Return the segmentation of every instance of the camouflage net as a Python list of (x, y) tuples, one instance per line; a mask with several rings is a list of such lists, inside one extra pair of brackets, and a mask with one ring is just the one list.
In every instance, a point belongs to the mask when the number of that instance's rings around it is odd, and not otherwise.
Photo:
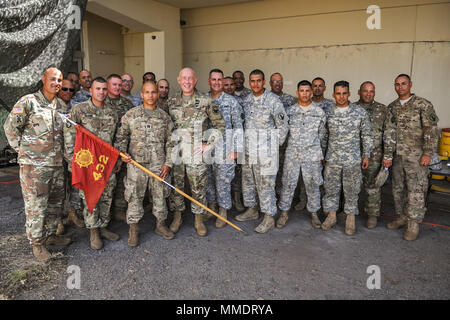
[(0, 0), (0, 111), (0, 139), (4, 140), (3, 126), (5, 115), (5, 109), (9, 112), (18, 99), (22, 96), (37, 90), (44, 70), (50, 66), (54, 66), (66, 73), (72, 62), (73, 51), (79, 42), (81, 27), (81, 22), (86, 8), (87, 0)]

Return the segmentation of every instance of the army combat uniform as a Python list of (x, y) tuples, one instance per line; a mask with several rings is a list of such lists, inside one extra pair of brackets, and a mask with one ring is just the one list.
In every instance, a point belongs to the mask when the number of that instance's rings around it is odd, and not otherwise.
[(358, 215), (358, 197), (362, 180), (361, 163), (361, 145), (362, 147), (362, 158), (369, 158), (373, 147), (373, 143), (370, 120), (366, 111), (362, 108), (354, 104), (350, 104), (347, 108), (340, 108), (333, 106), (327, 118), (328, 140), (327, 146), (326, 161), (324, 172), (324, 182), (325, 194), (323, 202), (324, 212), (338, 211), (341, 189), (341, 180), (343, 188), (345, 200), (344, 210), (347, 215)]
[(261, 96), (256, 97), (252, 94), (248, 96), (244, 101), (245, 127), (245, 137), (246, 141), (245, 150), (245, 162), (242, 166), (242, 186), (244, 198), (244, 205), (251, 208), (256, 207), (258, 197), (260, 207), (262, 212), (273, 217), (277, 212), (277, 207), (275, 193), (275, 182), (278, 169), (278, 149), (284, 142), (288, 133), (288, 119), (282, 103), (278, 96), (267, 90)]
[(312, 99), (311, 101), (313, 104), (321, 108), (325, 113), (326, 114), (330, 113), (330, 110), (331, 112), (333, 106), (335, 106), (335, 102), (332, 100), (325, 98), (323, 98), (323, 100), (319, 102), (314, 102)]
[[(115, 147), (123, 152), (129, 153), (133, 159), (157, 175), (158, 176), (163, 165), (172, 167), (171, 154), (172, 156), (173, 143), (171, 139), (171, 134), (173, 130), (173, 123), (168, 114), (158, 108), (154, 110), (146, 109), (141, 105), (130, 110), (121, 118), (121, 124), (116, 137)], [(138, 223), (142, 218), (144, 214), (143, 200), (147, 189), (148, 189), (153, 200), (153, 208), (152, 213), (159, 220), (166, 220), (167, 216), (167, 210), (166, 199), (169, 194), (168, 187), (161, 182), (150, 176), (131, 163), (127, 165), (127, 174), (125, 182), (125, 199), (128, 203), (127, 215), (127, 224), (133, 224)]]
[(425, 195), (428, 185), (428, 166), (420, 166), (420, 159), (422, 155), (426, 155), (431, 156), (436, 150), (438, 142), (438, 132), (437, 125), (438, 119), (433, 106), (429, 101), (413, 94), (410, 100), (402, 106), (399, 98), (393, 102), (388, 106), (389, 112), (386, 122), (385, 139), (385, 147), (384, 160), (393, 160), (392, 173), (392, 185), (395, 209), (400, 218), (421, 223), (426, 212), (425, 203)]
[(207, 199), (208, 203), (218, 203), (220, 207), (228, 210), (232, 208), (231, 193), (231, 182), (235, 175), (235, 161), (228, 162), (226, 158), (229, 152), (243, 152), (243, 127), (242, 122), (243, 112), (241, 107), (233, 96), (223, 92), (217, 99), (212, 100), (218, 107), (224, 119), (226, 131), (224, 137), (224, 142), (221, 147), (217, 145), (214, 151), (216, 160), (209, 168), (207, 191)]
[[(287, 138), (286, 140), (281, 147), (280, 145), (279, 154), (279, 168), (276, 179), (276, 193), (279, 194), (281, 193), (282, 183), (283, 170), (283, 166), (287, 144)], [(296, 103), (294, 97), (290, 95), (285, 93), (281, 93), (281, 95), (277, 95), (282, 103), (285, 110), (290, 106)]]
[[(120, 171), (116, 175), (116, 185), (114, 193), (114, 197), (112, 207), (113, 207), (113, 211), (118, 212), (125, 213), (127, 209), (127, 203), (124, 197), (125, 188), (124, 185), (124, 180), (127, 175), (127, 164), (122, 164)], [(116, 111), (118, 115), (118, 119), (122, 119), (122, 117), (126, 112), (134, 107), (130, 100), (120, 95), (118, 98), (112, 98), (107, 96), (105, 100), (105, 104), (110, 106)]]
[[(201, 146), (202, 142), (212, 146), (214, 145), (215, 136), (211, 135), (208, 140), (204, 137), (205, 131), (211, 126), (220, 131), (220, 135), (223, 136), (225, 128), (225, 123), (218, 106), (214, 103), (210, 97), (202, 93), (196, 91), (190, 96), (183, 96), (181, 92), (174, 97), (170, 98), (168, 102), (169, 108), (169, 114), (173, 121), (175, 130), (173, 135), (181, 139), (175, 148), (173, 153), (177, 158), (172, 169), (174, 186), (184, 191), (185, 179), (185, 175), (187, 175), (192, 193), (192, 197), (206, 206), (206, 189), (208, 178), (208, 165), (204, 162), (201, 155), (194, 155), (194, 147)], [(169, 204), (170, 210), (174, 211), (183, 212), (185, 209), (184, 197), (176, 193), (172, 193), (169, 197)], [(195, 214), (205, 214), (204, 209), (193, 203), (190, 211)]]
[(235, 90), (235, 96), (237, 96), (243, 99), (245, 99), (248, 95), (252, 94), (252, 90), (246, 87), (242, 87), (244, 88), (240, 91)]
[(383, 135), (386, 117), (387, 117), (388, 110), (386, 106), (375, 101), (369, 104), (364, 103), (360, 100), (355, 104), (365, 109), (370, 117), (374, 145), (370, 156), (368, 169), (362, 169), (364, 189), (367, 194), (364, 206), (364, 210), (367, 215), (379, 217), (380, 215), (381, 199), (381, 187), (377, 188), (375, 185), (375, 179), (382, 165), (383, 155)]
[(81, 88), (82, 89), (78, 90), (72, 98), (70, 103), (72, 107), (70, 109), (77, 104), (84, 102), (85, 102), (91, 98), (91, 94), (89, 90), (85, 90)]
[(43, 245), (47, 237), (56, 233), (58, 218), (62, 213), (64, 198), (64, 181), (63, 158), (64, 143), (63, 130), (64, 125), (58, 112), (65, 113), (67, 108), (65, 103), (56, 96), (53, 101), (47, 100), (42, 91), (24, 96), (15, 104), (4, 124), (5, 133), (10, 145), (18, 154), (18, 162), (20, 166), (20, 182), (25, 205), (26, 223), (26, 233), (31, 245)]
[(279, 205), (280, 210), (285, 211), (290, 209), (300, 172), (301, 172), (305, 185), (308, 198), (307, 208), (309, 212), (315, 213), (321, 208), (320, 186), (323, 182), (321, 160), (323, 160), (323, 152), (326, 147), (326, 127), (325, 129), (326, 117), (324, 111), (320, 108), (311, 104), (307, 107), (303, 107), (296, 103), (287, 108), (287, 113), (289, 120), (289, 134), (282, 180), (283, 184)]
[[(109, 105), (105, 103), (103, 107), (98, 107), (94, 105), (91, 99), (74, 106), (71, 111), (71, 119), (78, 124), (82, 126), (109, 144), (113, 143), (119, 119), (116, 111)], [(110, 211), (113, 196), (113, 192), (116, 184), (116, 176), (115, 169), (113, 169), (106, 186), (92, 214), (88, 210), (83, 190), (80, 190), (80, 196), (83, 201), (84, 206), (83, 213), (85, 224), (87, 229), (102, 228), (106, 228), (111, 218)], [(67, 128), (67, 125), (64, 130), (65, 148), (65, 156), (69, 163), (69, 167), (71, 171), (71, 158), (72, 160), (75, 144), (76, 131), (74, 126)]]

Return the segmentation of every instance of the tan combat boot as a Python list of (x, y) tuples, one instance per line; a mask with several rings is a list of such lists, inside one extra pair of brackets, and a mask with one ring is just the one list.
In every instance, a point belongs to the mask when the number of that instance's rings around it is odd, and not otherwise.
[(304, 200), (300, 200), (300, 202), (299, 203), (295, 205), (294, 209), (297, 211), (302, 211), (306, 206), (306, 201)]
[(166, 239), (169, 240), (173, 239), (175, 236), (175, 234), (171, 231), (169, 230), (165, 224), (165, 220), (157, 220), (155, 232), (156, 234), (160, 235)]
[[(216, 220), (216, 226), (217, 228), (221, 228), (225, 227), (227, 223), (222, 220), (218, 218)], [(219, 207), (219, 213), (222, 218), (227, 219), (227, 210), (221, 207)]]
[(175, 211), (174, 213), (174, 217), (172, 222), (169, 228), (173, 233), (179, 232), (178, 231), (182, 223), (182, 213), (179, 211)]
[(387, 228), (390, 229), (398, 229), (403, 227), (407, 224), (407, 220), (405, 216), (401, 216), (401, 217), (387, 224)]
[(138, 225), (137, 223), (134, 223), (129, 225), (129, 232), (128, 245), (131, 247), (135, 247), (139, 244)]
[(274, 217), (266, 213), (263, 220), (254, 230), (259, 233), (266, 233), (275, 227), (275, 221)]
[(322, 227), (321, 225), (322, 230), (326, 231), (330, 229), (335, 225), (336, 225), (337, 221), (336, 215), (336, 211), (330, 211), (326, 219), (322, 225)]
[(121, 221), (126, 222), (126, 212), (122, 210), (115, 210), (114, 213), (114, 219), (118, 221)]
[(419, 234), (419, 223), (415, 221), (411, 220), (410, 219), (407, 223), (407, 230), (404, 232), (403, 237), (406, 240), (411, 241), (416, 240)]
[(100, 228), (100, 233), (101, 237), (102, 237), (110, 241), (117, 241), (121, 238), (120, 237), (118, 234), (114, 233), (107, 229), (105, 228), (107, 227), (104, 227)]
[(90, 247), (95, 250), (99, 250), (103, 247), (103, 243), (100, 237), (99, 230), (98, 228), (94, 228), (90, 229)]
[(288, 215), (289, 211), (287, 210), (283, 210), (285, 211), (281, 211), (281, 214), (276, 223), (276, 227), (281, 229), (282, 228), (284, 227), (289, 218)]
[(244, 213), (239, 215), (235, 217), (236, 220), (241, 222), (246, 221), (253, 220), (257, 220), (259, 216), (259, 215), (256, 205), (255, 207), (251, 207), (247, 209)]
[(203, 214), (195, 214), (195, 221), (194, 225), (198, 235), (201, 236), (206, 236), (207, 234), (207, 230), (203, 220)]
[(353, 214), (347, 214), (345, 230), (345, 234), (350, 236), (354, 234), (356, 232), (355, 221), (355, 215)]
[(33, 254), (37, 259), (37, 260), (41, 262), (45, 262), (49, 260), (51, 257), (51, 255), (45, 247), (44, 245), (34, 245), (32, 246), (33, 250)]
[(58, 222), (56, 233), (57, 236), (62, 235), (64, 234), (65, 230), (64, 224), (63, 224), (61, 220), (59, 221)]
[(79, 218), (75, 209), (74, 208), (70, 208), (69, 210), (68, 219), (68, 223), (72, 223), (77, 226), (84, 229), (85, 225), (84, 221)]
[(311, 219), (312, 219), (311, 221), (313, 228), (320, 229), (322, 224), (321, 223), (318, 217), (317, 213), (311, 213)]
[[(217, 213), (218, 209), (218, 205), (215, 203), (209, 203), (207, 207), (216, 213)], [(208, 212), (205, 213), (203, 220), (205, 221), (209, 221), (210, 219), (215, 217), (214, 215)]]
[(375, 216), (369, 215), (369, 216), (366, 222), (366, 227), (369, 229), (374, 229), (376, 227), (377, 223), (377, 216)]
[(238, 212), (242, 212), (245, 211), (245, 208), (241, 200), (241, 196), (240, 192), (235, 192), (237, 191), (233, 192), (233, 204), (235, 208)]
[(48, 245), (65, 246), (69, 245), (72, 241), (70, 237), (59, 236), (55, 235), (51, 235), (46, 239), (45, 244)]

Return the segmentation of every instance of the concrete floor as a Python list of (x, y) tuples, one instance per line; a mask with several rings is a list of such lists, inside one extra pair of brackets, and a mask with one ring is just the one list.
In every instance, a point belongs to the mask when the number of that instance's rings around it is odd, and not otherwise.
[[(68, 232), (74, 240), (67, 250), (67, 265), (80, 266), (81, 288), (70, 290), (66, 285), (69, 274), (61, 271), (52, 285), (44, 285), (20, 293), (18, 299), (252, 299), (441, 299), (448, 300), (450, 296), (450, 250), (448, 245), (450, 238), (450, 197), (432, 194), (425, 222), (442, 225), (438, 226), (422, 224), (419, 239), (410, 243), (402, 239), (402, 231), (387, 230), (386, 225), (394, 214), (390, 185), (383, 187), (383, 200), (382, 211), (385, 217), (379, 220), (378, 228), (371, 230), (365, 229), (365, 216), (361, 215), (356, 218), (357, 230), (355, 236), (344, 235), (344, 222), (340, 221), (336, 227), (326, 232), (312, 228), (306, 212), (292, 212), (285, 228), (275, 229), (262, 236), (252, 231), (258, 222), (233, 222), (249, 231), (248, 237), (230, 227), (216, 229), (212, 220), (208, 222), (208, 236), (203, 238), (196, 235), (191, 214), (184, 214), (184, 222), (175, 239), (165, 240), (154, 233), (155, 218), (147, 212), (140, 224), (141, 234), (141, 245), (131, 250), (127, 244), (128, 228), (124, 223), (113, 221), (110, 228), (121, 235), (121, 239), (114, 243), (105, 241), (105, 246), (100, 252), (89, 249), (88, 231), (70, 226)], [(0, 238), (24, 232), (23, 202), (18, 183), (0, 184)], [(368, 289), (367, 282), (372, 273), (368, 273), (368, 267), (373, 265), (378, 266), (381, 274), (380, 289)], [(18, 167), (0, 168), (0, 181), (14, 181), (17, 177)], [(444, 181), (439, 184), (450, 188), (450, 182)]]

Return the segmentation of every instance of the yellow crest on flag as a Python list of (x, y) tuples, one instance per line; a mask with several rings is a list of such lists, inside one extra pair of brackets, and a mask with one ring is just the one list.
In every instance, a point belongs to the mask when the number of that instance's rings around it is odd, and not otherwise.
[(81, 167), (79, 168), (86, 167), (86, 168), (93, 163), (93, 157), (90, 151), (86, 149), (79, 149), (81, 150), (77, 152), (75, 156), (75, 162)]

